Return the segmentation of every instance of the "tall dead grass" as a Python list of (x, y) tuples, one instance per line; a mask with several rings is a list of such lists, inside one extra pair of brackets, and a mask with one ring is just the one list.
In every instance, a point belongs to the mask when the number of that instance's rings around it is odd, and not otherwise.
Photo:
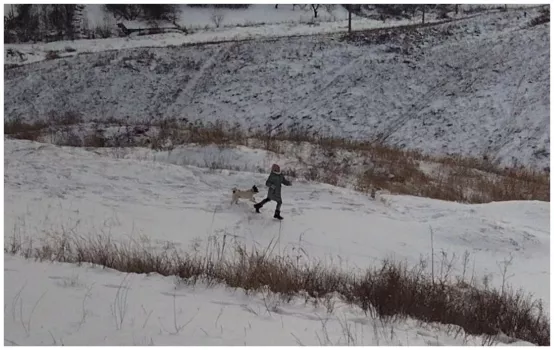
[[(80, 121), (81, 117), (72, 115), (57, 117), (53, 114), (49, 120), (29, 124), (19, 120), (5, 121), (5, 134), (22, 139), (38, 140), (44, 133), (51, 132), (52, 126), (63, 126), (65, 131), (58, 145), (93, 147), (110, 147), (148, 146), (157, 150), (170, 150), (179, 145), (194, 143), (200, 145), (214, 144), (223, 147), (242, 145), (260, 148), (283, 155), (291, 149), (284, 147), (285, 142), (299, 146), (309, 143), (324, 159), (302, 172), (296, 168), (291, 171), (308, 180), (322, 182), (334, 185), (341, 185), (341, 178), (355, 178), (355, 189), (369, 193), (374, 188), (382, 188), (392, 193), (422, 196), (437, 199), (470, 203), (484, 203), (494, 201), (521, 200), (550, 201), (550, 173), (517, 167), (501, 167), (484, 158), (453, 156), (433, 156), (380, 143), (333, 137), (300, 127), (283, 129), (280, 124), (268, 125), (264, 128), (244, 130), (239, 124), (231, 124), (221, 121), (207, 123), (170, 119), (154, 122), (144, 126), (126, 125), (124, 121), (110, 121), (125, 126), (123, 135), (114, 136), (112, 141), (103, 136), (96, 130), (91, 129), (90, 134), (78, 138), (68, 128)], [(363, 160), (366, 165), (363, 171), (353, 169), (352, 157)], [(434, 163), (439, 169), (432, 174), (423, 171), (422, 163)], [(351, 158), (340, 158), (337, 154), (341, 152), (351, 152)], [(145, 135), (144, 129), (150, 130), (150, 135)]]
[(304, 294), (307, 303), (310, 298), (325, 305), (325, 299), (332, 295), (340, 295), (344, 301), (360, 307), (368, 314), (383, 319), (411, 317), (418, 320), (461, 326), (468, 334), (496, 336), (501, 333), (539, 345), (550, 345), (550, 326), (548, 316), (544, 314), (542, 304), (521, 291), (514, 291), (503, 285), (501, 290), (486, 286), (478, 287), (474, 279), (467, 280), (465, 275), (456, 279), (450, 278), (451, 262), (443, 258), (438, 275), (429, 276), (424, 270), (425, 261), (410, 269), (406, 263), (384, 260), (380, 266), (370, 267), (362, 274), (336, 269), (316, 260), (300, 260), (294, 257), (275, 254), (275, 243), (271, 243), (264, 249), (248, 249), (243, 245), (228, 240), (228, 236), (218, 238), (212, 237), (205, 251), (185, 254), (168, 245), (161, 249), (152, 247), (146, 241), (121, 243), (103, 235), (80, 237), (65, 234), (44, 239), (40, 246), (33, 246), (32, 241), (24, 243), (16, 236), (6, 240), (4, 251), (9, 254), (20, 254), (26, 257), (43, 261), (59, 261), (79, 264), (90, 263), (130, 273), (158, 273), (165, 276), (177, 275), (183, 283), (194, 284), (201, 282), (211, 285), (221, 283), (234, 288), (241, 288), (248, 292), (271, 292), (284, 303)]

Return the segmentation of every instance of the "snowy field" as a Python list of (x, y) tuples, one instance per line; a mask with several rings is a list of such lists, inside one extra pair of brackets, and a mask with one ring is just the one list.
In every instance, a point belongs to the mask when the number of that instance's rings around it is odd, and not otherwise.
[[(250, 203), (243, 201), (238, 205), (230, 206), (231, 187), (249, 188), (256, 183), (262, 190), (257, 199), (264, 198), (266, 174), (197, 168), (150, 160), (124, 159), (78, 148), (64, 148), (26, 141), (5, 140), (5, 240), (14, 236), (37, 243), (47, 235), (65, 232), (84, 236), (105, 233), (122, 242), (146, 237), (159, 248), (170, 243), (187, 252), (194, 246), (201, 250), (211, 237), (229, 236), (237, 242), (262, 249), (278, 239), (278, 253), (308, 259), (317, 258), (347, 270), (378, 264), (382, 258), (391, 257), (414, 265), (431, 256), (430, 228), (434, 235), (435, 260), (438, 267), (441, 256), (455, 257), (454, 275), (461, 275), (461, 256), (469, 252), (472, 274), (479, 280), (487, 278), (492, 286), (501, 287), (503, 267), (508, 264), (508, 283), (542, 299), (549, 310), (549, 204), (544, 202), (510, 202), (470, 205), (406, 196), (384, 195), (377, 201), (354, 191), (316, 183), (297, 182), (283, 191), (282, 225), (272, 219), (274, 204), (268, 204), (261, 214), (254, 214)], [(295, 302), (282, 306), (277, 314), (264, 314), (262, 297), (246, 297), (238, 291), (192, 289), (174, 286), (172, 279), (153, 276), (128, 276), (128, 313), (118, 333), (111, 310), (124, 274), (97, 269), (59, 264), (34, 263), (5, 256), (5, 323), (9, 341), (21, 344), (107, 344), (182, 344), (185, 338), (188, 344), (269, 344), (276, 340), (282, 345), (300, 343), (318, 345), (322, 335), (322, 320), (317, 316), (319, 311)], [(357, 311), (345, 306), (338, 309), (327, 325), (331, 344), (346, 344), (343, 325), (350, 324), (359, 344), (424, 345), (428, 343), (461, 344), (462, 339), (410, 322), (390, 325), (374, 325)], [(61, 322), (54, 322), (60, 317), (61, 303), (66, 307)], [(177, 295), (174, 318), (173, 292)], [(477, 345), (482, 339), (467, 340)], [(170, 335), (182, 327), (179, 335)]]
[[(338, 35), (280, 38), (184, 47), (120, 49), (127, 44), (141, 46), (139, 40), (153, 40), (149, 45), (164, 46), (175, 34), (127, 39), (109, 39), (98, 41), (76, 41), (70, 45), (80, 51), (85, 50), (96, 51), (95, 44), (110, 45), (113, 50), (42, 62), (6, 70), (4, 111), (7, 119), (19, 118), (30, 119), (45, 118), (53, 112), (81, 114), (85, 118), (114, 118), (141, 122), (168, 117), (207, 121), (222, 120), (253, 128), (282, 124), (283, 128), (299, 125), (309, 127), (314, 131), (352, 138), (380, 138), (389, 144), (436, 154), (454, 153), (488, 158), (504, 165), (524, 165), (543, 170), (549, 163), (549, 75), (544, 73), (549, 61), (549, 24), (528, 28), (529, 19), (537, 13), (531, 9), (525, 19), (521, 10), (509, 10), (433, 27), (421, 33), (406, 33), (391, 37), (383, 42), (375, 36), (371, 44), (343, 42)], [(45, 45), (67, 45), (61, 42)]]

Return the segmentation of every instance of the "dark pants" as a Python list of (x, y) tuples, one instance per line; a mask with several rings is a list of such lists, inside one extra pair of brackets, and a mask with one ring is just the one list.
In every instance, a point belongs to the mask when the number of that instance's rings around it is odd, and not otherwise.
[[(268, 198), (264, 198), (260, 203), (258, 203), (260, 207), (261, 207), (267, 203), (271, 201), (272, 200)], [(282, 202), (280, 199), (279, 201), (275, 201), (277, 202), (276, 209), (277, 211), (281, 211), (280, 210), (282, 204)]]

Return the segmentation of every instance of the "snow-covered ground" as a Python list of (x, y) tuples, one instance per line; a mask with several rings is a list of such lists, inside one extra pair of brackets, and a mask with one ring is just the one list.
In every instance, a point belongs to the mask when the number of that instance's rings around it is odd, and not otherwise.
[(434, 233), (435, 260), (438, 265), (443, 251), (450, 258), (455, 254), (455, 274), (461, 274), (461, 258), (467, 250), (470, 254), (470, 264), (477, 279), (488, 277), (492, 286), (501, 286), (501, 267), (510, 259), (508, 283), (532, 293), (549, 305), (549, 202), (506, 202), (481, 205), (467, 205), (415, 197), (383, 195), (383, 200), (373, 200), (362, 194), (350, 190), (317, 183), (297, 182), (283, 190), (284, 203), (281, 211), (286, 220), (280, 224), (272, 219), (274, 204), (268, 204), (261, 214), (255, 214), (249, 202), (230, 206), (230, 191), (231, 187), (249, 188), (256, 183), (262, 190), (257, 199), (264, 197), (266, 174), (181, 166), (150, 160), (123, 159), (77, 148), (65, 148), (25, 141), (5, 140), (5, 238), (15, 235), (30, 239), (65, 230), (84, 236), (108, 232), (117, 240), (137, 239), (144, 235), (160, 247), (170, 242), (186, 252), (193, 245), (203, 246), (211, 236), (221, 237), (226, 235), (248, 246), (267, 247), (270, 241), (279, 239), (278, 253), (294, 255), (303, 250), (308, 258), (316, 258), (348, 268), (364, 267), (388, 256), (414, 264), (431, 255), (430, 230)]
[[(70, 264), (32, 262), (21, 257), (5, 256), (4, 261), (4, 345), (113, 346), (124, 345), (220, 346), (285, 345), (402, 345), (415, 346), (444, 345), (481, 345), (487, 341), (478, 336), (455, 335), (456, 329), (448, 331), (445, 326), (434, 324), (423, 324), (410, 319), (404, 322), (385, 323), (367, 316), (359, 309), (345, 304), (333, 298), (334, 312), (329, 314), (323, 305), (314, 306), (296, 298), (290, 303), (281, 303), (264, 293), (247, 296), (240, 290), (231, 290), (220, 286), (206, 288), (203, 284), (192, 287), (176, 284), (174, 279), (155, 274), (149, 275), (126, 274), (91, 266), (78, 267)], [(521, 341), (506, 343), (499, 341), (497, 345), (521, 346), (531, 344)]]
[[(115, 118), (133, 121), (175, 117), (206, 121), (223, 120), (249, 127), (264, 128), (267, 123), (285, 128), (300, 125), (315, 131), (356, 138), (380, 138), (391, 144), (436, 154), (455, 153), (480, 157), (485, 155), (506, 165), (526, 165), (541, 169), (549, 165), (549, 75), (545, 73), (549, 63), (549, 24), (527, 28), (537, 10), (528, 10), (527, 18), (516, 10), (482, 15), (416, 32), (393, 35), (384, 41), (376, 34), (370, 43), (353, 44), (341, 40), (339, 35), (281, 38), (185, 47), (116, 50), (136, 39), (108, 39), (96, 42), (111, 46), (114, 50), (33, 64), (5, 71), (5, 116), (9, 119), (19, 117), (26, 119), (43, 118), (53, 111), (80, 113), (86, 118)], [(165, 45), (164, 41), (179, 34), (150, 37), (152, 45)], [(94, 51), (95, 41), (76, 41), (74, 45), (84, 45)], [(47, 45), (63, 45), (67, 43), (52, 43)]]
[[(280, 38), (274, 37), (346, 32), (342, 9), (330, 18), (323, 10), (318, 25), (307, 24), (306, 13), (282, 4), (270, 17), (260, 15), (274, 5), (255, 5), (246, 11), (224, 15), (223, 28), (211, 28), (211, 10), (199, 9), (184, 13), (180, 20), (196, 30), (192, 35), (171, 34), (42, 44), (4, 45), (27, 55), (27, 65), (5, 70), (5, 118), (47, 118), (50, 112), (81, 114), (85, 120), (115, 118), (140, 122), (167, 117), (238, 122), (247, 127), (263, 127), (266, 123), (308, 127), (347, 137), (381, 137), (389, 143), (436, 153), (486, 154), (507, 164), (519, 163), (542, 168), (549, 165), (549, 24), (530, 28), (526, 26), (537, 10), (529, 10), (526, 19), (517, 11), (491, 13), (413, 33), (405, 33), (354, 44), (341, 41), (341, 34)], [(247, 247), (263, 248), (278, 241), (277, 254), (320, 260), (344, 269), (362, 269), (389, 257), (415, 265), (431, 258), (438, 267), (443, 259), (455, 261), (451, 275), (462, 275), (464, 254), (469, 253), (466, 275), (500, 288), (505, 267), (507, 283), (541, 299), (549, 311), (550, 222), (548, 202), (522, 201), (469, 205), (414, 197), (382, 194), (376, 201), (350, 189), (298, 180), (283, 189), (282, 223), (272, 219), (274, 203), (267, 204), (258, 215), (247, 200), (231, 206), (231, 188), (260, 187), (257, 200), (264, 198), (268, 165), (278, 161), (285, 171), (303, 166), (296, 153), (280, 155), (244, 147), (233, 148), (182, 146), (169, 153), (142, 149), (85, 149), (6, 139), (4, 143), (4, 242), (14, 238), (37, 247), (43, 238), (65, 233), (86, 236), (105, 234), (120, 242), (146, 238), (155, 247), (174, 246), (184, 252), (208, 246), (211, 239), (226, 237)], [(481, 337), (463, 337), (444, 326), (424, 324), (411, 320), (383, 324), (335, 298), (334, 312), (293, 299), (291, 303), (281, 303), (264, 294), (250, 295), (220, 286), (185, 286), (166, 276), (126, 274), (97, 267), (55, 263), (41, 263), (5, 254), (4, 309), (5, 345), (465, 345), (479, 345), (487, 341)], [(354, 29), (404, 24), (355, 18)], [(64, 53), (73, 57), (41, 62), (49, 50), (66, 51), (67, 46), (77, 51)], [(253, 41), (178, 47), (182, 44), (235, 39), (257, 39)], [(99, 6), (87, 4), (91, 20), (104, 18)], [(6, 63), (20, 63), (18, 57), (6, 57)]]

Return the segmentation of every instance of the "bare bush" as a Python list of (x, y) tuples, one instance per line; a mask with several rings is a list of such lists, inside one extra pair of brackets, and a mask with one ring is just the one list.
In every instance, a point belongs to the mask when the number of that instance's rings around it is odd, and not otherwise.
[(217, 28), (219, 28), (224, 18), (224, 16), (222, 12), (216, 9), (215, 8), (210, 18), (216, 27)]
[(550, 7), (548, 6), (542, 6), (540, 10), (540, 14), (539, 16), (532, 19), (530, 23), (530, 27), (535, 26), (546, 23), (549, 23), (550, 19)]
[(37, 121), (30, 123), (25, 121), (20, 118), (11, 119), (5, 120), (4, 125), (4, 133), (18, 139), (25, 139), (29, 140), (36, 141), (40, 138), (44, 130), (48, 127), (48, 123), (41, 121)]
[(76, 111), (67, 111), (60, 114), (56, 110), (51, 110), (48, 114), (48, 119), (50, 124), (58, 126), (67, 126), (82, 123), (83, 119), (82, 114)]
[(95, 128), (95, 129), (85, 136), (83, 143), (84, 148), (85, 147), (93, 147), (95, 148), (106, 147), (108, 142), (106, 138), (101, 130), (97, 128)]
[(58, 52), (59, 51), (53, 50), (48, 50), (45, 56), (46, 60), (51, 60), (56, 59), (61, 57)]

